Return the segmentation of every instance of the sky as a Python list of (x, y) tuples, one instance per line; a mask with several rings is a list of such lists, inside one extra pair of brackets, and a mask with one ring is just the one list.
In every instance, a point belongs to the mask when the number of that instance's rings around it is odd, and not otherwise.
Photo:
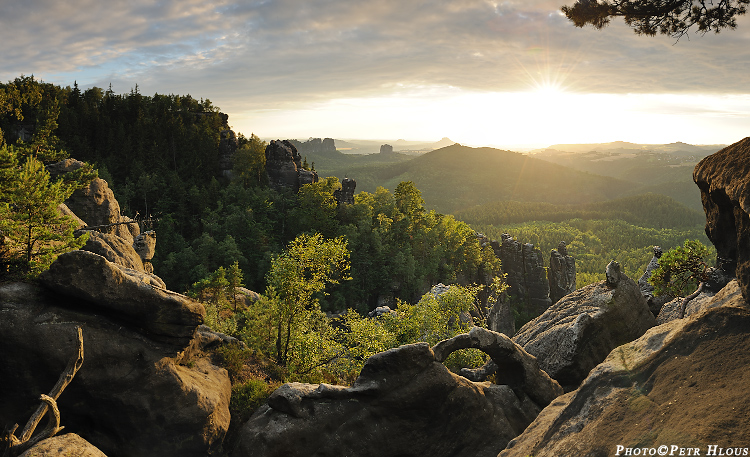
[(541, 147), (561, 143), (594, 143), (620, 140), (641, 143), (730, 144), (750, 135), (750, 16), (740, 17), (737, 29), (704, 35), (692, 33), (682, 38), (636, 36), (619, 18), (603, 30), (575, 27), (559, 11), (565, 0), (262, 0), (256, 1), (156, 0), (23, 0), (0, 0), (0, 81), (9, 81), (23, 74), (64, 86), (113, 88), (116, 93), (127, 93), (137, 85), (141, 94), (179, 94), (208, 99), (227, 114), (234, 131), (269, 138), (401, 139), (438, 142), (443, 136), (466, 145), (516, 148)]

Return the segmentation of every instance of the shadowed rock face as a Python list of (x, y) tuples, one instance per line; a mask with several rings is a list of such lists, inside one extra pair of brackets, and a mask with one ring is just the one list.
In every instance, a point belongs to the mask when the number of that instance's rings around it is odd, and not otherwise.
[[(38, 406), (40, 393), (47, 393), (56, 382), (75, 349), (76, 327), (83, 328), (84, 362), (74, 379), (58, 399), (62, 424), (67, 432), (76, 433), (111, 457), (150, 456), (206, 456), (219, 449), (230, 420), (228, 407), (231, 389), (227, 372), (202, 358), (186, 358), (187, 348), (159, 342), (144, 335), (140, 328), (103, 307), (92, 312), (92, 306), (83, 306), (78, 299), (26, 283), (0, 284), (0, 351), (3, 361), (0, 365), (3, 392), (0, 404), (0, 424), (23, 423)], [(158, 307), (158, 303), (150, 302), (149, 306)]]
[(603, 360), (616, 347), (640, 337), (646, 330), (655, 325), (655, 319), (648, 307), (636, 283), (619, 270), (619, 266), (614, 262), (608, 266), (608, 279), (611, 283), (604, 281), (584, 287), (564, 297), (539, 316), (522, 327), (513, 338), (514, 342), (536, 357), (540, 367), (567, 389), (576, 388), (593, 368)]
[(550, 263), (547, 275), (549, 281), (550, 297), (552, 303), (556, 302), (566, 295), (576, 290), (576, 270), (574, 258), (568, 254), (567, 248), (565, 242), (560, 242), (557, 250), (552, 250), (550, 256)]
[(750, 313), (744, 300), (731, 285), (715, 295), (705, 311), (652, 328), (637, 340), (614, 349), (602, 364), (597, 366), (577, 390), (559, 397), (543, 410), (534, 422), (501, 453), (499, 457), (554, 456), (616, 456), (617, 446), (658, 448), (662, 445), (697, 448), (705, 455), (708, 444), (726, 448), (733, 446), (747, 446), (745, 442), (738, 444), (738, 438), (750, 436), (750, 405), (747, 401), (747, 385), (750, 368)]
[[(521, 432), (540, 410), (540, 405), (533, 401), (547, 402), (563, 391), (559, 385), (536, 367), (534, 359), (502, 335), (482, 329), (442, 342), (432, 350), (426, 343), (407, 345), (377, 354), (369, 358), (353, 387), (291, 383), (279, 388), (244, 426), (234, 457), (297, 456), (417, 457), (480, 456), (495, 457), (511, 438)], [(488, 350), (502, 365), (513, 369), (513, 386), (472, 382), (447, 370), (440, 361), (454, 350), (467, 347), (481, 347)]]
[(540, 250), (529, 243), (524, 244), (503, 233), (501, 243), (492, 242), (493, 249), (502, 262), (503, 271), (507, 273), (506, 282), (509, 287), (507, 291), (514, 303), (520, 304), (535, 315), (540, 314), (551, 305), (549, 284), (544, 266), (544, 260)]
[(745, 300), (750, 300), (750, 219), (748, 215), (750, 211), (750, 136), (701, 160), (694, 169), (693, 178), (700, 189), (703, 206), (706, 214), (706, 234), (717, 249), (717, 266), (729, 274), (737, 277)]
[(289, 140), (272, 140), (266, 148), (266, 169), (271, 187), (279, 190), (285, 188), (291, 189), (293, 192), (297, 192), (301, 185), (318, 182), (318, 176), (316, 172), (305, 170), (302, 167), (302, 159), (295, 146)]

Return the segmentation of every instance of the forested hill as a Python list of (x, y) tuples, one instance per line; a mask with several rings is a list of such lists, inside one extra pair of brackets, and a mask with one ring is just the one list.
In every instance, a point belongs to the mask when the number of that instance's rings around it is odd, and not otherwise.
[(392, 189), (401, 181), (413, 181), (421, 191), (428, 206), (444, 213), (452, 213), (460, 209), (480, 204), (503, 200), (534, 201), (562, 204), (577, 204), (608, 200), (619, 197), (636, 186), (626, 181), (583, 172), (518, 153), (490, 148), (474, 148), (455, 144), (425, 154), (407, 162), (374, 168), (348, 170), (348, 176), (358, 181), (358, 189), (373, 191), (377, 185)]
[(537, 221), (560, 222), (572, 219), (595, 220), (621, 220), (637, 226), (660, 229), (693, 227), (705, 223), (705, 215), (684, 206), (669, 196), (654, 194), (646, 194), (601, 202), (575, 205), (558, 205), (542, 202), (527, 202), (501, 201), (477, 206), (456, 212), (456, 218), (473, 225), (503, 225)]

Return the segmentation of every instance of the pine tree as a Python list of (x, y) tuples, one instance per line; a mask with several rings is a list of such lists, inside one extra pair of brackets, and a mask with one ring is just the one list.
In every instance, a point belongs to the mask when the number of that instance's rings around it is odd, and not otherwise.
[[(14, 255), (16, 261), (24, 273), (35, 275), (49, 267), (58, 254), (82, 247), (88, 236), (75, 237), (73, 233), (75, 225), (71, 218), (60, 214), (58, 207), (75, 189), (61, 181), (50, 183), (50, 175), (39, 160), (32, 156), (27, 158), (16, 178), (10, 187), (10, 191), (4, 194), (7, 201), (5, 205), (6, 216), (0, 222), (0, 232), (4, 232), (9, 240), (6, 244)], [(1, 157), (13, 161), (7, 157), (9, 149), (5, 149)]]

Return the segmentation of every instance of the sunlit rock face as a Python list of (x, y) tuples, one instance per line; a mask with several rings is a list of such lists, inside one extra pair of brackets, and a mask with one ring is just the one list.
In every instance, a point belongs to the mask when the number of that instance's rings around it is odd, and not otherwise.
[(750, 314), (747, 303), (731, 283), (699, 311), (688, 317), (653, 327), (635, 341), (615, 348), (602, 363), (594, 368), (578, 389), (555, 399), (520, 436), (511, 441), (499, 457), (554, 456), (607, 456), (620, 455), (636, 455), (631, 448), (682, 447), (684, 455), (688, 455), (686, 448), (699, 449), (699, 454), (693, 451), (691, 455), (706, 455), (710, 446), (727, 448), (750, 433), (750, 422), (738, 419), (750, 416), (750, 404), (746, 401), (747, 374), (750, 370)]
[(750, 300), (750, 219), (748, 215), (750, 211), (750, 136), (721, 150), (701, 160), (694, 169), (693, 178), (700, 189), (703, 206), (706, 214), (706, 234), (717, 249), (717, 266), (730, 275), (735, 274), (739, 282), (743, 297)]
[(316, 172), (303, 169), (301, 157), (296, 148), (289, 140), (272, 140), (266, 148), (266, 170), (268, 177), (270, 186), (277, 190), (290, 189), (294, 192), (298, 191), (301, 185), (318, 182), (318, 176)]

